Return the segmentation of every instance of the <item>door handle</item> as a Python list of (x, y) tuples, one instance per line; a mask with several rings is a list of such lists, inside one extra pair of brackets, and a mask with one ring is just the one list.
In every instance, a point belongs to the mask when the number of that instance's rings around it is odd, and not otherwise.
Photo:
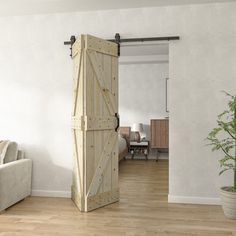
[(117, 120), (117, 125), (115, 129), (115, 130), (117, 133), (120, 126), (120, 118), (118, 113), (115, 113), (115, 116)]

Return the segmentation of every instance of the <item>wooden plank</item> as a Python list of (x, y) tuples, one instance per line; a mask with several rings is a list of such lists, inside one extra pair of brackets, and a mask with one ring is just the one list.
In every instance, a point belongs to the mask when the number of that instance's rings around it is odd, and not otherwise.
[(111, 115), (115, 114), (114, 101), (114, 99), (111, 93), (107, 84), (104, 80), (106, 77), (104, 73), (104, 71), (102, 67), (101, 60), (98, 59), (98, 55), (95, 51), (87, 50), (87, 53), (90, 60), (91, 64), (96, 76), (98, 84), (99, 84), (104, 100)]
[[(104, 146), (107, 136), (107, 131), (101, 130), (102, 131), (98, 131), (94, 132), (97, 133), (97, 138), (98, 136), (99, 140), (97, 140), (97, 144), (96, 149), (98, 152), (96, 158), (97, 162), (97, 166), (98, 166)], [(98, 112), (99, 116), (109, 116), (110, 114), (108, 110), (107, 106), (101, 93), (101, 90), (96, 80), (96, 77), (94, 77), (97, 85), (97, 92), (99, 100), (100, 103), (97, 103), (98, 107)], [(103, 69), (103, 54), (99, 53), (97, 53), (98, 59), (100, 62)], [(98, 193), (102, 193), (104, 192), (103, 183), (103, 175), (102, 178), (102, 184), (99, 186), (97, 194)]]
[[(115, 108), (115, 112), (118, 113), (118, 61), (116, 57), (111, 57), (111, 93), (114, 98), (115, 103), (114, 104)], [(111, 177), (111, 183), (112, 189), (120, 188), (119, 187), (119, 181), (118, 177), (119, 167), (118, 161), (119, 151), (119, 143), (118, 137), (115, 143), (112, 155), (113, 155), (112, 158), (111, 168), (112, 172)]]
[(78, 154), (77, 163), (78, 173), (77, 180), (79, 184), (78, 194), (81, 196), (81, 210), (83, 210), (85, 206), (83, 205), (85, 204), (84, 200), (84, 196), (86, 195), (84, 183), (84, 177), (85, 173), (84, 166), (84, 159), (85, 155), (84, 151), (85, 141), (84, 136), (84, 132), (80, 131), (76, 131), (77, 135), (77, 142)]
[[(80, 73), (80, 67), (81, 69), (80, 64), (80, 56), (77, 56), (78, 59), (74, 59), (73, 63), (74, 65), (74, 70), (73, 75), (74, 73), (73, 84), (73, 106), (72, 115), (75, 115), (76, 114), (77, 100), (78, 94), (79, 88), (78, 90), (79, 82), (79, 78), (78, 74)], [(78, 62), (79, 60), (79, 64)]]
[[(94, 116), (94, 101), (96, 98), (94, 94), (94, 85), (96, 81), (94, 79), (94, 72), (89, 59), (87, 49), (86, 51), (86, 55), (84, 63), (85, 67), (85, 73), (84, 77), (86, 78), (85, 81), (85, 86), (84, 88), (86, 92), (85, 101), (84, 100), (85, 108), (85, 115), (90, 117)], [(103, 78), (100, 79), (103, 81)]]
[(73, 87), (74, 98), (71, 123), (72, 127), (72, 133), (74, 150), (73, 154), (74, 158), (73, 179), (72, 188), (73, 189), (72, 194), (72, 199), (82, 212), (84, 208), (84, 198), (82, 197), (84, 194), (83, 177), (84, 173), (83, 162), (83, 147), (84, 143), (83, 132), (80, 130), (83, 130), (83, 118), (82, 120), (84, 110), (83, 103), (83, 98), (84, 94), (83, 90), (84, 78), (84, 59), (82, 47), (83, 43), (83, 36), (73, 45), (73, 54), (74, 78), (74, 89)]
[(104, 40), (90, 35), (86, 35), (85, 46), (86, 49), (90, 49), (101, 53), (118, 57), (118, 45), (115, 43)]
[(118, 176), (119, 166), (118, 162), (119, 163), (118, 157), (119, 155), (119, 148), (118, 137), (114, 145), (114, 147), (112, 151), (111, 166), (111, 172), (112, 170), (111, 177), (111, 185), (112, 189), (117, 188), (119, 188), (119, 181)]
[(74, 176), (73, 187), (74, 191), (75, 189), (79, 192), (81, 192), (82, 185), (81, 180), (81, 176), (82, 178), (80, 171), (80, 160), (79, 155), (80, 157), (79, 151), (80, 147), (78, 145), (78, 132), (75, 131), (77, 130), (73, 130), (74, 153), (73, 152), (74, 160), (74, 166), (73, 170)]
[(82, 201), (81, 196), (75, 186), (73, 185), (71, 188), (71, 193), (72, 197), (71, 197), (76, 206), (80, 209), (82, 209)]
[(81, 73), (83, 69), (81, 64), (82, 64), (84, 57), (84, 55), (83, 50), (79, 50), (77, 54), (76, 52), (76, 57), (75, 55), (73, 59), (74, 69), (74, 78), (73, 95), (74, 99), (73, 106), (73, 110), (72, 115), (75, 116), (78, 108), (78, 95), (80, 90), (79, 86), (80, 84), (80, 80), (84, 79), (83, 78), (83, 73)]
[(95, 210), (96, 209), (103, 206), (116, 202), (119, 200), (119, 189), (113, 189), (113, 190), (105, 192), (100, 193), (94, 196), (91, 196), (87, 198), (87, 207), (88, 205), (87, 211)]
[(119, 102), (118, 95), (118, 89), (119, 91), (118, 84), (118, 61), (116, 57), (112, 57), (111, 66), (112, 69), (111, 74), (111, 94), (113, 95), (115, 103), (114, 106), (115, 104), (115, 112), (118, 112), (118, 100)]
[[(106, 109), (105, 101), (104, 101), (102, 96), (101, 95), (100, 89), (98, 84), (96, 81), (95, 85), (95, 89), (94, 94), (96, 98), (94, 102), (95, 104), (94, 108), (95, 112), (95, 116), (100, 117), (104, 116), (104, 109)], [(95, 156), (95, 160), (96, 166), (98, 165), (103, 148), (104, 144), (103, 133), (105, 131), (99, 130), (95, 132), (94, 131), (95, 141), (95, 150), (96, 148)], [(100, 186), (98, 193), (102, 193), (103, 191), (103, 186)], [(96, 76), (94, 74), (94, 80), (96, 80)]]
[[(99, 192), (100, 187), (104, 193), (105, 192), (110, 191), (112, 186), (111, 185), (111, 166), (112, 150), (111, 151), (107, 157), (108, 159), (104, 170), (101, 176), (102, 176), (102, 182), (99, 187), (98, 192)], [(110, 130), (104, 130), (103, 133), (103, 145), (106, 145), (108, 139), (109, 140), (110, 138)], [(100, 159), (101, 161), (101, 158)]]
[(106, 83), (104, 79), (105, 78), (104, 71), (102, 67), (101, 60), (98, 59), (98, 55), (96, 51), (88, 50), (86, 51), (90, 61), (93, 69), (97, 78), (97, 80), (100, 86), (101, 90), (105, 90), (109, 89), (107, 88)]
[(74, 59), (82, 48), (84, 48), (83, 40), (83, 36), (82, 35), (79, 39), (78, 38), (74, 44), (73, 43), (72, 50), (72, 59)]
[(112, 90), (112, 85), (111, 87), (112, 81), (112, 62), (111, 64), (112, 60), (112, 57), (109, 55), (103, 55), (102, 65), (102, 69), (104, 73), (104, 80), (106, 84), (106, 89), (110, 91)]
[(94, 117), (94, 101), (96, 98), (94, 94), (94, 85), (96, 81), (95, 82), (94, 76), (94, 72), (92, 68), (87, 54), (87, 50), (86, 49), (85, 68), (85, 73), (84, 77), (86, 78), (85, 80), (85, 84), (84, 88), (86, 92), (84, 104), (85, 104), (85, 117), (84, 115), (85, 129), (84, 128), (85, 138), (85, 177), (84, 175), (85, 181), (84, 185), (85, 187), (85, 197), (87, 194), (87, 192), (91, 182), (93, 178), (94, 172), (96, 170), (96, 166), (94, 153), (96, 152), (96, 149), (94, 145), (94, 133), (92, 129), (90, 130), (93, 132), (87, 132), (87, 123), (88, 117)]
[(117, 125), (117, 121), (116, 117), (112, 116), (104, 117), (105, 116), (95, 117), (91, 117), (85, 116), (85, 130), (89, 131), (96, 130), (106, 130), (115, 129), (115, 128)]
[[(111, 86), (111, 60), (108, 59), (112, 56), (101, 54), (103, 53), (97, 53), (99, 60), (100, 60), (104, 76), (104, 80), (106, 84), (106, 88), (107, 88), (106, 92), (110, 93)], [(99, 187), (98, 192), (107, 192), (111, 190), (112, 189), (111, 182), (111, 157), (112, 157), (110, 152), (110, 156), (108, 160), (105, 168), (102, 174), (102, 182)], [(102, 138), (103, 140), (103, 145), (105, 145), (107, 140), (109, 139), (110, 131), (108, 130), (103, 130)], [(109, 109), (107, 107), (106, 101), (104, 101), (103, 106), (103, 116), (106, 117), (110, 115)], [(114, 116), (114, 112), (112, 115)], [(110, 97), (109, 100), (111, 101)]]
[(85, 177), (84, 175), (85, 181), (87, 183), (84, 183), (85, 187), (85, 200), (87, 195), (87, 194), (92, 181), (94, 176), (94, 173), (97, 167), (97, 163), (95, 163), (95, 155), (96, 149), (94, 143), (94, 132), (87, 132), (86, 130), (85, 134), (85, 138), (86, 142), (85, 147), (85, 155), (86, 159), (85, 164)]
[(85, 127), (84, 120), (83, 116), (77, 117), (79, 116), (72, 116), (71, 121), (71, 128), (73, 129), (84, 130)]
[(87, 195), (88, 197), (96, 195), (99, 187), (102, 182), (102, 175), (106, 167), (108, 162), (111, 157), (112, 148), (113, 148), (117, 137), (117, 133), (113, 131), (111, 131), (108, 139), (107, 140), (101, 155), (100, 160), (97, 167), (93, 177), (93, 179), (89, 187), (89, 189)]
[[(112, 64), (112, 58), (116, 58), (116, 63), (118, 58), (107, 55), (103, 55), (103, 68), (104, 74), (106, 85), (107, 90), (106, 91), (106, 95), (109, 99), (113, 108), (113, 112), (116, 113), (118, 109), (117, 110), (116, 101), (114, 97), (114, 93), (112, 93), (112, 79), (113, 81), (112, 74), (112, 70), (116, 69), (112, 67), (116, 65), (114, 64)], [(118, 93), (118, 92), (119, 91), (115, 92)], [(117, 87), (116, 88), (117, 90)]]

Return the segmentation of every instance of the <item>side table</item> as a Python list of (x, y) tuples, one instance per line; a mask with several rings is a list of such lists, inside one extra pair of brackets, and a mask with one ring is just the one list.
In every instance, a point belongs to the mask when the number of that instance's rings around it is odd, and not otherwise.
[(144, 154), (146, 159), (147, 160), (148, 160), (149, 148), (149, 141), (147, 140), (139, 142), (133, 141), (131, 141), (130, 144), (130, 152), (132, 156), (132, 160), (133, 159), (135, 154)]

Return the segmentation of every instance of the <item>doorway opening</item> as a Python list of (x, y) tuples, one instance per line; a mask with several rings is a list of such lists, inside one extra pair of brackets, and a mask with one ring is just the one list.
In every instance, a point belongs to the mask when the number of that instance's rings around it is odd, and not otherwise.
[[(139, 191), (139, 198), (143, 201), (152, 199), (160, 199), (167, 202), (168, 190), (168, 173), (169, 169), (168, 165), (169, 157), (169, 93), (168, 89), (169, 79), (169, 41), (158, 42), (153, 41), (151, 42), (132, 42), (122, 43), (120, 50), (119, 67), (119, 112), (120, 116), (119, 155), (121, 194), (121, 200), (124, 193), (126, 199), (134, 197), (132, 191), (128, 194), (122, 190), (123, 186), (128, 186)], [(147, 190), (152, 190), (149, 196)], [(135, 197), (134, 201), (138, 200)]]

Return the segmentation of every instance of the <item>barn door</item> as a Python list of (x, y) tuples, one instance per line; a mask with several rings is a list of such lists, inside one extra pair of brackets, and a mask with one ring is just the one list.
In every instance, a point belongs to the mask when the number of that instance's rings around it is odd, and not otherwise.
[(119, 126), (118, 115), (118, 49), (117, 44), (110, 42), (88, 35), (81, 35), (74, 44), (72, 50), (72, 55), (74, 66), (74, 101), (72, 115), (72, 129), (74, 144), (74, 163), (72, 193), (72, 199), (81, 211), (89, 211), (115, 202), (119, 200), (118, 179), (118, 138), (117, 127)]

